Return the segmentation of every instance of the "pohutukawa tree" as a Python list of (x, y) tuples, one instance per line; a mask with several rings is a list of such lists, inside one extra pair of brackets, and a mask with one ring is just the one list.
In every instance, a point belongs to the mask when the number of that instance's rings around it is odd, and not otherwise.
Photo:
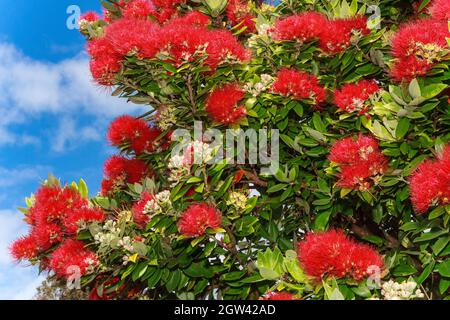
[[(450, 299), (450, 180), (449, 35), (450, 2), (446, 0), (401, 1), (397, 0), (378, 1), (376, 8), (360, 0), (287, 0), (276, 6), (237, 0), (147, 0), (113, 1), (103, 1), (104, 17), (89, 12), (80, 18), (80, 31), (86, 36), (92, 77), (101, 86), (111, 88), (112, 94), (134, 103), (148, 105), (148, 112), (137, 118), (125, 115), (112, 122), (106, 137), (119, 153), (106, 161), (101, 191), (90, 200), (84, 181), (63, 186), (52, 176), (26, 201), (25, 218), (31, 229), (28, 235), (11, 244), (12, 255), (18, 260), (26, 260), (59, 279), (79, 280), (95, 299)], [(269, 129), (268, 141), (279, 130), (279, 170), (270, 174), (259, 170), (267, 164), (234, 161), (238, 155), (248, 161), (254, 144), (245, 138), (245, 150), (215, 147), (205, 134), (189, 141), (177, 154), (182, 138), (174, 134), (180, 128), (193, 135), (195, 122), (201, 122), (204, 130), (213, 128), (237, 136), (248, 130)], [(209, 161), (221, 152), (227, 154), (223, 161)]]

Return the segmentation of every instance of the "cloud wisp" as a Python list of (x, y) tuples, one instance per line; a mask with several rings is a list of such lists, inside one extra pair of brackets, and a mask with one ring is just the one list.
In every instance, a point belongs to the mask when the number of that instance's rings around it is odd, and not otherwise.
[[(18, 134), (11, 128), (15, 125), (27, 125), (40, 116), (45, 115), (55, 115), (60, 119), (56, 134), (51, 136), (63, 135), (55, 143), (54, 151), (61, 151), (72, 143), (66, 139), (72, 139), (78, 143), (84, 139), (88, 141), (98, 140), (99, 134), (98, 129), (85, 127), (79, 130), (75, 119), (82, 117), (89, 117), (95, 122), (100, 122), (103, 130), (108, 120), (120, 114), (136, 112), (146, 107), (126, 103), (126, 101), (111, 97), (107, 89), (95, 85), (92, 81), (89, 70), (89, 62), (87, 56), (82, 53), (72, 58), (55, 63), (51, 63), (34, 60), (26, 56), (13, 45), (6, 43), (0, 43), (0, 94), (0, 145), (15, 144), (38, 144), (41, 135), (33, 136), (24, 133)], [(68, 130), (65, 124), (70, 117), (69, 129), (82, 134), (81, 136), (75, 135)]]

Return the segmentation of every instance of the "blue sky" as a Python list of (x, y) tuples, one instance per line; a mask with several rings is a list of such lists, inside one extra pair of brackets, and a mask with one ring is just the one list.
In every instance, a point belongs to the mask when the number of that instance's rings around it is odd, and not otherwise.
[(0, 0), (0, 67), (0, 299), (28, 299), (33, 297), (35, 289), (41, 280), (36, 269), (15, 263), (9, 258), (8, 245), (17, 237), (27, 232), (27, 227), (16, 207), (23, 206), (23, 198), (34, 191), (50, 171), (64, 182), (85, 178), (91, 193), (96, 193), (99, 187), (103, 162), (114, 150), (107, 145), (104, 138), (109, 121), (121, 114), (135, 114), (143, 110), (117, 98), (110, 97), (108, 91), (93, 84), (88, 69), (88, 59), (84, 51), (85, 39), (75, 30), (69, 30), (65, 24), (70, 15), (66, 11), (71, 4), (79, 6), (82, 12), (100, 9), (99, 0)]

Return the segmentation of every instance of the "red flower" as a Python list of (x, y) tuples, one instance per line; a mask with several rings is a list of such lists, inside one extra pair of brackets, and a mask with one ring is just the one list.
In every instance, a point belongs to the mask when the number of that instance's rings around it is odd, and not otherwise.
[(345, 164), (352, 164), (356, 162), (365, 161), (372, 161), (380, 153), (377, 140), (371, 136), (360, 134), (356, 140), (352, 137), (343, 138), (335, 142), (332, 146), (330, 151), (329, 160), (336, 163)]
[(431, 205), (437, 204), (446, 205), (450, 203), (450, 147), (447, 145), (441, 157), (434, 161), (432, 160), (427, 160), (421, 163), (410, 178), (410, 188), (411, 200), (415, 209), (419, 213), (425, 213)]
[(132, 211), (133, 219), (137, 226), (142, 229), (146, 227), (146, 226), (150, 220), (151, 217), (149, 215), (146, 211), (146, 207), (149, 202), (155, 199), (153, 195), (145, 192), (141, 194), (141, 199), (133, 205)]
[(431, 15), (433, 19), (441, 20), (445, 20), (446, 21), (450, 19), (450, 1), (446, 0), (433, 0), (430, 7), (428, 11)]
[(155, 23), (149, 20), (131, 19), (122, 18), (113, 22), (105, 28), (105, 35), (104, 37), (112, 49), (110, 54), (120, 56), (123, 61), (124, 56), (131, 53), (135, 53), (140, 57), (153, 57), (160, 50), (159, 37), (159, 33), (160, 27)]
[(245, 174), (245, 170), (240, 169), (235, 175), (234, 180), (235, 183), (239, 183), (242, 179)]
[(221, 213), (214, 208), (204, 203), (194, 204), (190, 205), (186, 211), (182, 215), (178, 223), (178, 228), (181, 234), (190, 237), (195, 237), (202, 236), (205, 232), (207, 228), (216, 228), (220, 227), (222, 218)]
[(151, 127), (143, 120), (135, 118), (131, 116), (126, 115), (118, 118), (111, 123), (108, 132), (108, 139), (112, 145), (119, 147), (127, 143), (129, 144), (131, 149), (138, 155), (139, 155), (145, 152), (153, 152), (155, 145), (155, 140), (161, 135), (161, 131), (156, 128)]
[[(181, 25), (177, 23), (173, 25), (169, 23), (162, 28), (158, 36), (160, 41), (159, 46), (160, 50), (166, 52), (174, 60), (174, 64), (177, 66), (187, 61), (191, 61), (198, 58), (198, 55), (203, 56), (201, 53), (204, 51), (204, 64), (209, 67), (213, 72), (222, 62), (231, 60), (244, 61), (248, 59), (249, 55), (248, 51), (244, 48), (230, 32), (225, 30), (209, 30), (205, 28), (196, 27), (191, 25)], [(154, 56), (145, 56), (151, 58)]]
[(246, 27), (245, 33), (254, 33), (256, 30), (256, 22), (254, 21), (256, 18), (252, 13), (251, 15), (251, 10), (249, 1), (243, 0), (230, 0), (227, 7), (226, 11), (226, 15), (233, 27), (239, 25), (238, 29), (243, 29), (241, 28)]
[(58, 222), (65, 218), (66, 214), (72, 210), (77, 208), (86, 206), (88, 205), (88, 201), (80, 195), (78, 191), (68, 187), (62, 188), (58, 186), (41, 186), (35, 195), (35, 204), (30, 210), (28, 217), (32, 225), (45, 225), (50, 222)]
[(125, 18), (148, 19), (146, 18), (150, 15), (151, 15), (155, 14), (156, 10), (156, 9), (153, 3), (149, 0), (134, 0), (126, 4), (122, 11), (122, 16)]
[(336, 141), (331, 148), (328, 159), (333, 162), (338, 163), (341, 169), (338, 185), (345, 188), (349, 188), (364, 191), (368, 189), (372, 184), (373, 180), (386, 171), (387, 167), (387, 160), (379, 149), (377, 140), (370, 136), (365, 136), (360, 134), (356, 141), (353, 137), (349, 137)]
[(272, 86), (271, 90), (275, 93), (287, 96), (291, 96), (295, 99), (299, 100), (306, 99), (312, 99), (316, 105), (322, 103), (326, 98), (326, 91), (319, 83), (317, 77), (314, 76), (303, 71), (298, 71), (286, 68), (279, 71), (276, 79)]
[(55, 223), (50, 223), (40, 223), (35, 226), (32, 230), (31, 234), (36, 244), (40, 251), (45, 251), (51, 248), (53, 245), (58, 244), (63, 240), (63, 234), (62, 227)]
[(296, 298), (294, 294), (287, 292), (284, 291), (280, 292), (270, 292), (263, 296), (262, 299), (263, 300), (298, 300), (300, 299)]
[(92, 59), (90, 63), (90, 67), (91, 73), (93, 77), (98, 83), (102, 85), (109, 86), (113, 84), (115, 75), (121, 70), (121, 65), (120, 63), (122, 59), (121, 55), (116, 54), (113, 47), (107, 39), (103, 38), (96, 38), (88, 42), (87, 52), (90, 54)]
[(17, 240), (12, 244), (10, 248), (10, 252), (14, 259), (18, 261), (25, 259), (29, 260), (37, 257), (39, 250), (33, 236), (29, 235), (28, 236), (22, 237)]
[(358, 243), (346, 237), (342, 230), (331, 230), (321, 233), (308, 233), (303, 241), (298, 244), (298, 257), (301, 265), (306, 274), (316, 279), (319, 279), (325, 276), (332, 276), (336, 278), (342, 278), (349, 277), (356, 280), (360, 280), (369, 276), (376, 271), (375, 267), (380, 269), (383, 268), (383, 260), (379, 253), (371, 247), (367, 245)]
[(322, 29), (320, 36), (319, 47), (325, 52), (331, 54), (341, 52), (351, 45), (351, 37), (354, 32), (358, 32), (362, 35), (366, 35), (370, 33), (370, 31), (367, 27), (367, 19), (363, 16), (352, 17), (354, 18), (342, 19), (338, 19), (330, 21), (326, 27)]
[(99, 208), (95, 208), (83, 207), (74, 210), (69, 213), (63, 222), (67, 233), (73, 233), (71, 234), (77, 233), (81, 225), (91, 222), (102, 222), (105, 220), (105, 216), (104, 212)]
[(173, 26), (177, 25), (182, 26), (191, 25), (189, 26), (200, 27), (206, 27), (210, 25), (211, 23), (210, 17), (198, 11), (193, 11), (191, 12), (190, 12), (184, 16), (175, 18), (171, 20), (170, 21), (170, 25)]
[(364, 103), (370, 98), (370, 96), (378, 92), (380, 89), (374, 80), (362, 80), (358, 82), (351, 84), (346, 84), (339, 89), (335, 91), (334, 96), (334, 104), (338, 106), (342, 110), (349, 112), (358, 111), (359, 114), (363, 114), (367, 112), (370, 107)]
[(450, 35), (446, 21), (440, 21), (429, 19), (424, 19), (402, 25), (392, 39), (391, 43), (393, 56), (397, 59), (391, 70), (391, 77), (398, 82), (404, 80), (409, 81), (418, 76), (425, 76), (428, 71), (437, 63), (442, 60), (442, 53), (446, 47), (446, 38)]
[(274, 27), (273, 35), (276, 40), (297, 40), (303, 42), (308, 42), (314, 40), (319, 39), (321, 34), (328, 24), (328, 20), (325, 15), (315, 12), (305, 12), (288, 17), (282, 20), (277, 21)]
[(305, 12), (298, 15), (291, 16), (285, 19), (276, 22), (273, 33), (276, 40), (296, 40), (302, 42), (307, 42), (319, 40), (319, 47), (326, 53), (330, 54), (344, 51), (351, 43), (350, 41), (353, 33), (358, 32), (362, 35), (366, 35), (371, 32), (367, 27), (367, 19), (363, 16), (357, 16), (352, 18), (344, 19), (328, 20), (326, 16), (316, 12)]
[(117, 156), (113, 156), (105, 162), (104, 171), (105, 179), (102, 183), (102, 194), (106, 195), (111, 192), (113, 192), (124, 187), (128, 183), (132, 184), (140, 181), (146, 176), (151, 176), (152, 172), (143, 161), (136, 159), (128, 159), (123, 157)]
[(99, 263), (98, 258), (94, 252), (86, 249), (83, 242), (76, 240), (68, 239), (63, 243), (52, 253), (50, 261), (50, 266), (57, 276), (66, 278), (86, 275), (90, 268), (94, 267)]
[(239, 104), (246, 94), (237, 84), (230, 83), (214, 90), (207, 99), (205, 105), (205, 109), (209, 116), (215, 121), (222, 124), (232, 124), (236, 123), (246, 115), (246, 111), (244, 106)]
[(94, 22), (98, 21), (100, 18), (100, 17), (97, 13), (93, 11), (90, 11), (85, 13), (80, 16), (79, 21), (83, 21)]

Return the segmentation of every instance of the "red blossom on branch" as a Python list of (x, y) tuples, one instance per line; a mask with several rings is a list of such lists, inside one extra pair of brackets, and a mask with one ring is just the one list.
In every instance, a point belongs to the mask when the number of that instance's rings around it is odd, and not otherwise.
[(353, 33), (358, 32), (362, 35), (366, 35), (371, 32), (367, 27), (367, 19), (363, 16), (358, 16), (350, 18), (330, 20), (323, 14), (315, 12), (304, 12), (297, 15), (291, 16), (276, 22), (273, 31), (274, 38), (278, 40), (294, 40), (304, 42), (319, 40), (319, 47), (326, 53), (331, 54), (344, 51), (351, 43), (351, 38)]
[(156, 12), (156, 8), (152, 1), (148, 0), (134, 0), (126, 4), (122, 11), (122, 15), (125, 19), (126, 18), (147, 19), (149, 15), (154, 15)]
[(386, 158), (379, 149), (377, 140), (370, 136), (360, 134), (356, 140), (352, 136), (336, 141), (331, 148), (328, 159), (333, 162), (338, 163), (341, 169), (339, 177), (338, 185), (342, 187), (363, 191), (367, 190), (378, 178), (381, 175), (386, 171), (388, 162)]
[(450, 1), (446, 0), (434, 0), (431, 2), (431, 6), (429, 6), (428, 12), (430, 13), (433, 19), (441, 20), (445, 20), (446, 21), (450, 19)]
[(125, 144), (129, 144), (129, 147), (138, 155), (139, 155), (145, 152), (153, 152), (157, 144), (157, 139), (162, 133), (159, 129), (151, 127), (147, 124), (147, 122), (141, 119), (137, 119), (131, 116), (125, 115), (114, 120), (110, 125), (107, 136), (111, 144), (115, 146), (120, 147)]
[(297, 15), (290, 16), (284, 19), (277, 21), (273, 29), (273, 35), (276, 40), (296, 40), (304, 42), (307, 42), (319, 39), (323, 29), (327, 27), (328, 21), (327, 17), (325, 15), (315, 12), (304, 12)]
[(78, 240), (68, 239), (57, 248), (52, 254), (50, 260), (50, 266), (57, 276), (67, 278), (78, 275), (81, 276), (85, 275), (89, 270), (91, 268), (95, 267), (99, 263), (97, 255), (92, 251), (86, 249), (84, 243)]
[(142, 161), (138, 159), (129, 159), (118, 156), (113, 156), (105, 162), (104, 171), (105, 177), (102, 183), (102, 194), (107, 195), (112, 192), (122, 189), (128, 183), (132, 184), (141, 181), (144, 177), (154, 175), (148, 166)]
[(186, 211), (182, 214), (180, 219), (178, 223), (178, 228), (180, 233), (185, 236), (190, 237), (198, 237), (203, 235), (208, 228), (216, 228), (220, 227), (221, 223), (222, 217), (221, 213), (215, 209), (215, 208), (204, 203), (194, 204), (190, 205)]
[(264, 300), (282, 300), (280, 301), (287, 300), (299, 300), (294, 294), (284, 291), (280, 291), (282, 292), (270, 292), (264, 295), (261, 299)]
[(99, 14), (94, 11), (90, 11), (85, 13), (80, 16), (79, 21), (83, 21), (94, 22), (98, 21), (100, 18)]
[(277, 77), (271, 88), (272, 92), (287, 96), (291, 96), (295, 99), (299, 100), (306, 99), (312, 99), (316, 105), (322, 103), (326, 98), (326, 90), (320, 85), (316, 76), (305, 72), (284, 68), (278, 72)]
[(380, 89), (376, 82), (372, 80), (362, 80), (358, 82), (350, 84), (348, 83), (343, 86), (339, 89), (334, 91), (334, 104), (338, 106), (342, 110), (347, 112), (351, 112), (358, 111), (359, 114), (363, 114), (367, 112), (370, 107), (365, 103), (371, 96), (380, 91)]
[(207, 99), (205, 105), (205, 109), (209, 116), (215, 121), (222, 124), (232, 124), (236, 123), (246, 115), (246, 111), (244, 106), (239, 104), (245, 95), (245, 93), (238, 84), (231, 83), (222, 86), (213, 90)]
[(391, 40), (392, 54), (396, 60), (391, 69), (391, 77), (397, 81), (409, 81), (418, 76), (425, 76), (429, 70), (431, 70), (435, 64), (442, 60), (442, 53), (447, 46), (446, 39), (450, 35), (446, 21), (439, 21), (431, 19), (423, 19), (409, 23), (403, 24), (399, 29)]
[(20, 238), (13, 243), (10, 247), (10, 252), (13, 258), (18, 261), (23, 260), (29, 260), (33, 259), (37, 257), (39, 252), (39, 249), (35, 240), (32, 235), (28, 235)]
[(426, 160), (420, 164), (410, 178), (410, 188), (411, 200), (415, 209), (419, 213), (425, 213), (431, 205), (435, 204), (446, 205), (450, 203), (450, 147), (447, 146), (440, 157), (435, 160)]
[(142, 229), (147, 225), (150, 219), (150, 215), (146, 211), (146, 207), (150, 201), (155, 200), (155, 196), (149, 193), (145, 192), (140, 195), (141, 196), (140, 200), (135, 203), (132, 208), (132, 213), (133, 219), (137, 226)]
[(376, 271), (376, 267), (379, 270), (383, 268), (383, 260), (379, 253), (370, 246), (358, 243), (348, 238), (342, 230), (330, 230), (322, 233), (308, 233), (303, 241), (298, 244), (298, 257), (301, 265), (306, 274), (318, 280), (325, 276), (332, 276), (336, 278), (344, 278), (349, 277), (358, 281), (369, 276)]

